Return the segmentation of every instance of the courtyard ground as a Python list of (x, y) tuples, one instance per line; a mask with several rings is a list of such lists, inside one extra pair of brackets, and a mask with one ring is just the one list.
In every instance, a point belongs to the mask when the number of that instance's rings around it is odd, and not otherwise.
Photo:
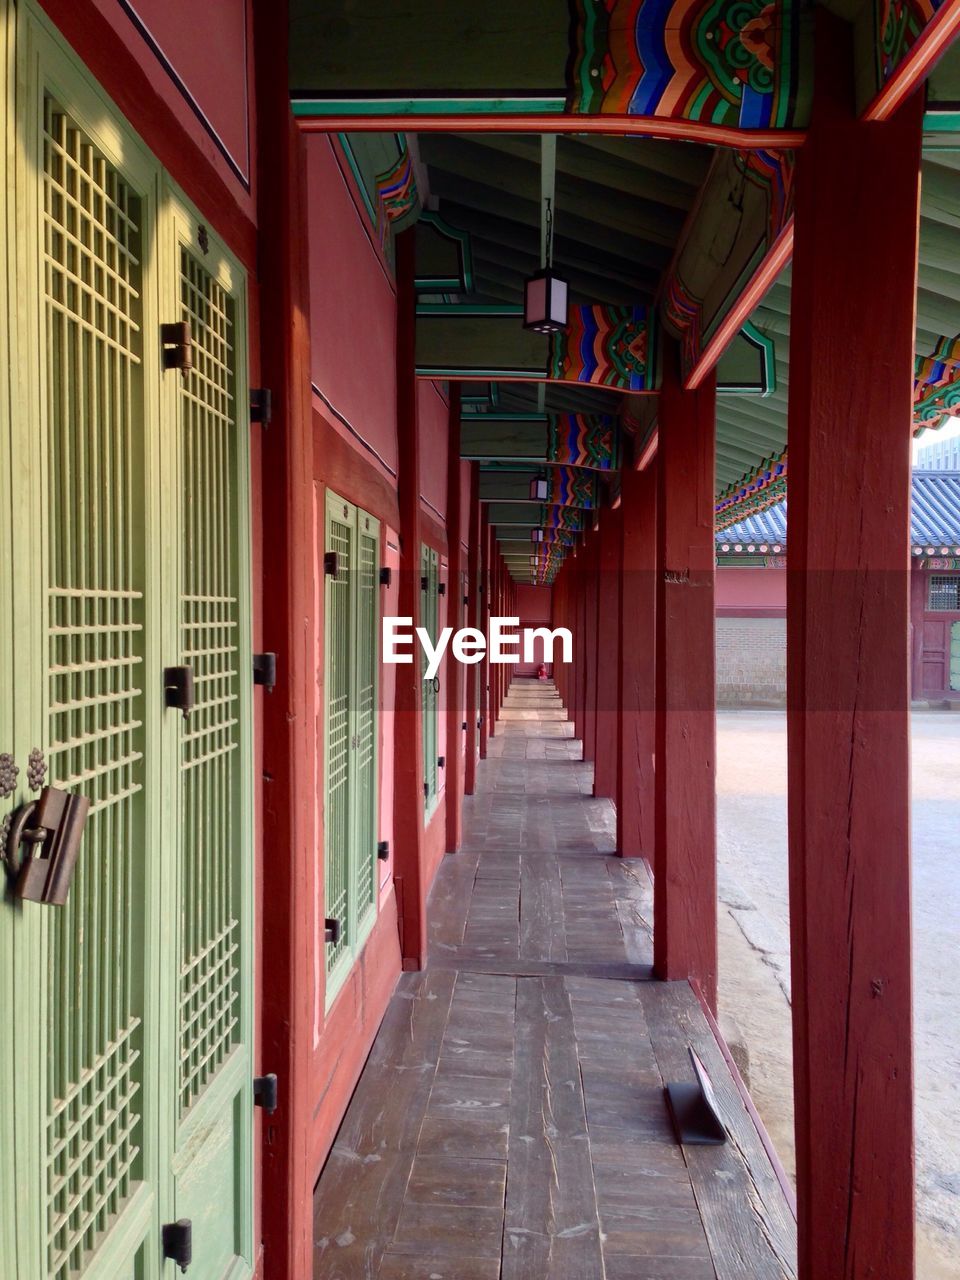
[[(786, 818), (786, 721), (784, 712), (743, 710), (718, 712), (718, 815), (720, 898), (720, 1018), (783, 1163), (792, 1178), (794, 1169), (789, 991), (789, 940)], [(960, 712), (917, 710), (912, 715), (913, 819), (913, 927), (916, 1042), (917, 1192), (919, 1225), (918, 1280), (960, 1280)]]

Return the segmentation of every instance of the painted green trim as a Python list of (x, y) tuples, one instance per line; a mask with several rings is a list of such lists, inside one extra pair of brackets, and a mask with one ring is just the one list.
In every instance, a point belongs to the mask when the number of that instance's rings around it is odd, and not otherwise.
[(774, 339), (763, 333), (749, 319), (741, 328), (741, 334), (759, 350), (761, 358), (761, 381), (760, 388), (755, 384), (717, 383), (717, 394), (731, 395), (736, 394), (750, 394), (765, 398), (777, 391), (777, 377)]
[(524, 309), (521, 305), (501, 304), (461, 303), (424, 303), (417, 303), (416, 315), (435, 318), (454, 316), (460, 318), (481, 317), (523, 317)]
[(469, 294), (475, 290), (475, 282), (472, 251), (472, 241), (469, 233), (462, 231), (448, 223), (438, 212), (431, 210), (422, 210), (420, 217), (420, 221), (433, 227), (442, 235), (458, 244), (463, 279), (451, 278), (416, 278), (415, 282), (417, 290), (424, 291), (430, 290), (458, 292), (462, 289)]
[(342, 147), (352, 174), (359, 189), (369, 218), (372, 226), (376, 227), (376, 211), (368, 192), (357, 161), (353, 147), (348, 134), (342, 132), (337, 134), (338, 139)]
[(493, 369), (478, 367), (472, 368), (452, 366), (434, 366), (416, 365), (417, 376), (435, 379), (450, 379), (465, 378), (540, 381), (547, 381), (545, 371), (528, 368), (501, 368)]
[(291, 111), (297, 119), (312, 118), (342, 117), (417, 116), (424, 117), (458, 115), (514, 115), (563, 114), (566, 106), (566, 95), (547, 95), (539, 97), (449, 98), (416, 97), (340, 98), (318, 98), (306, 95), (302, 96), (291, 95)]

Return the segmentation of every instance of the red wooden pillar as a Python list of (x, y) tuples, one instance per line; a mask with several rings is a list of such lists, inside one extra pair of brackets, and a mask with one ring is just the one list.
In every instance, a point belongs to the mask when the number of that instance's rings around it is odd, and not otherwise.
[(594, 761), (596, 753), (597, 644), (598, 598), (599, 538), (594, 530), (587, 535), (584, 574), (584, 702), (582, 739), (584, 760)]
[(575, 736), (581, 741), (581, 758), (586, 760), (585, 743), (586, 696), (587, 676), (587, 591), (589, 550), (585, 536), (581, 541), (577, 558), (578, 567), (575, 577), (575, 617), (576, 621), (575, 640), (576, 669), (575, 674), (574, 728)]
[(259, 1059), (279, 1080), (279, 1107), (262, 1130), (262, 1229), (265, 1276), (273, 1280), (306, 1280), (312, 1269), (312, 1172), (309, 1155), (313, 1106), (310, 1080), (313, 1021), (312, 955), (324, 946), (312, 908), (316, 864), (316, 849), (324, 844), (314, 822), (316, 777), (313, 546), (313, 444), (310, 381), (309, 293), (307, 289), (304, 152), (288, 106), (286, 5), (254, 5), (259, 183), (260, 377), (274, 391), (268, 465), (262, 467), (263, 544), (269, 549), (270, 606), (263, 614), (263, 648), (277, 652), (279, 679), (275, 693), (263, 699), (262, 814), (265, 862), (269, 869), (269, 888), (262, 896), (263, 973), (257, 985), (262, 998)]
[[(491, 530), (489, 523), (488, 507), (484, 504), (481, 508), (480, 529), (480, 551), (481, 559), (479, 575), (480, 587), (479, 629), (486, 635), (489, 627), (489, 608), (491, 568), (490, 553)], [(486, 655), (478, 668), (480, 721), (479, 740), (479, 754), (481, 759), (487, 758), (489, 729), (489, 697), (488, 692), (490, 665)]]
[(656, 591), (656, 460), (642, 472), (628, 466), (623, 469), (621, 484), (622, 538), (622, 563), (620, 579), (620, 616), (621, 638), (619, 673), (620, 747), (617, 793), (617, 850), (624, 856), (644, 856), (652, 865), (654, 853), (654, 807)]
[(883, 123), (861, 123), (855, 118), (851, 29), (818, 9), (813, 116), (806, 146), (798, 153), (790, 356), (788, 602), (788, 713), (790, 890), (800, 1280), (914, 1276), (914, 1210), (911, 1009), (909, 774), (909, 550), (910, 452), (923, 91)]
[(614, 799), (616, 795), (619, 757), (619, 686), (621, 534), (622, 506), (602, 511), (598, 540), (598, 621), (597, 636), (596, 759), (594, 777), (594, 795)]
[[(479, 589), (481, 557), (480, 550), (481, 527), (479, 495), (479, 464), (474, 462), (470, 464), (471, 479), (467, 587), (467, 626), (477, 629), (480, 625), (480, 593)], [(467, 694), (466, 699), (466, 755), (464, 788), (467, 795), (474, 794), (476, 786), (476, 771), (479, 748), (479, 685), (481, 669), (480, 664), (469, 664), (466, 669)]]
[[(461, 389), (459, 383), (451, 383), (449, 391), (446, 533), (448, 553), (448, 623), (454, 627), (462, 616), (462, 573), (461, 516), (463, 502), (467, 499), (461, 491), (460, 427), (461, 417)], [(464, 740), (463, 717), (464, 665), (450, 657), (446, 663), (446, 759), (447, 802), (446, 807), (446, 852), (455, 852), (460, 848), (462, 828), (462, 801), (464, 782), (464, 759), (460, 748)]]
[[(426, 887), (424, 871), (424, 781), (422, 735), (421, 664), (415, 659), (413, 663), (396, 665), (394, 799), (395, 879), (404, 970), (421, 968), (426, 956)], [(398, 605), (399, 615), (410, 617), (414, 628), (420, 624), (421, 530), (418, 402), (415, 363), (415, 243), (412, 229), (396, 237), (397, 318), (397, 346), (398, 500), (401, 542)]]
[[(494, 527), (490, 528), (488, 534), (490, 573), (489, 616), (497, 616), (501, 613), (499, 601), (500, 597), (500, 569), (498, 543)], [(498, 665), (488, 660), (486, 664), (487, 676), (485, 717), (487, 721), (488, 739), (496, 735), (497, 708), (497, 691)]]
[(663, 979), (694, 979), (711, 1009), (716, 1010), (717, 976), (717, 902), (715, 801), (714, 468), (715, 432), (715, 377), (711, 374), (695, 392), (681, 389), (679, 350), (675, 341), (665, 341), (659, 415), (656, 594), (656, 750), (655, 773), (655, 971)]

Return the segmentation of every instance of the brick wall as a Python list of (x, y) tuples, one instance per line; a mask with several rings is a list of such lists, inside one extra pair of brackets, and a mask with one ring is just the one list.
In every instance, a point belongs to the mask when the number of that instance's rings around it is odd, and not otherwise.
[(747, 705), (752, 704), (781, 705), (785, 704), (786, 672), (786, 621), (784, 617), (725, 617), (716, 618), (717, 703), (721, 706)]

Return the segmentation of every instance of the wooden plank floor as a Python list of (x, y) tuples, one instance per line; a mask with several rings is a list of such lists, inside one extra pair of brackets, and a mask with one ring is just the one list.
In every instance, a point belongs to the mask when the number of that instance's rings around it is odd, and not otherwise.
[[(614, 813), (608, 802), (591, 798), (592, 776), (552, 687), (518, 681), (480, 771), (478, 793), (466, 802), (464, 850), (444, 860), (430, 902), (430, 961), (425, 972), (403, 975), (315, 1193), (315, 1280), (777, 1280), (795, 1277), (795, 1227), (776, 1176), (690, 986), (651, 980), (651, 886), (643, 868), (613, 856)], [(690, 1079), (686, 1045), (694, 1045), (711, 1075), (731, 1138), (724, 1147), (680, 1148), (675, 1143), (662, 1096), (664, 1079)]]

